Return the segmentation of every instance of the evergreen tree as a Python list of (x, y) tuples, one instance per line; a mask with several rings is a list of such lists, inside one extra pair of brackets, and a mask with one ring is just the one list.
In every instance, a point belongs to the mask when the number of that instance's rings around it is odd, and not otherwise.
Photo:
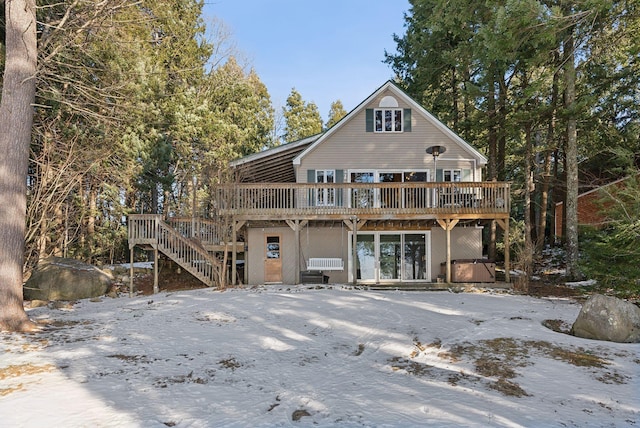
[(293, 142), (322, 132), (322, 119), (315, 103), (311, 102), (308, 103), (303, 100), (301, 94), (293, 88), (287, 99), (286, 105), (283, 109), (284, 118), (286, 122), (285, 133), (283, 137), (286, 142)]
[(347, 113), (344, 108), (342, 103), (339, 99), (331, 103), (330, 110), (328, 115), (328, 119), (326, 125), (327, 130), (340, 121), (343, 117), (347, 115)]
[[(628, 2), (611, 0), (567, 2), (531, 0), (513, 2), (497, 0), (482, 3), (457, 0), (409, 0), (412, 6), (406, 17), (406, 35), (394, 36), (398, 52), (385, 57), (409, 93), (462, 136), (489, 153), (487, 178), (514, 181), (514, 217), (525, 219), (528, 244), (541, 249), (548, 230), (546, 220), (554, 200), (568, 199), (569, 211), (575, 213), (574, 203), (578, 190), (577, 162), (603, 149), (618, 153), (637, 153), (638, 139), (627, 132), (637, 129), (638, 104), (630, 101), (637, 97), (637, 47), (638, 7)], [(569, 275), (576, 275), (577, 236), (572, 229), (567, 242)], [(569, 224), (576, 225), (575, 216), (571, 214)], [(535, 217), (539, 219), (537, 227), (533, 226)], [(552, 174), (557, 184), (552, 188)]]

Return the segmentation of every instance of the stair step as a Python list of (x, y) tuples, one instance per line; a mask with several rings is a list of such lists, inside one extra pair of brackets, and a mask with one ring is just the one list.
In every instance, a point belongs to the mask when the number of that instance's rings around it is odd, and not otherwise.
[[(214, 274), (216, 268), (215, 264), (206, 251), (199, 242), (184, 238), (181, 234), (164, 222), (160, 222), (160, 232), (162, 236), (169, 237), (157, 248), (165, 255), (189, 272), (208, 286), (212, 285)], [(196, 254), (198, 258), (191, 259), (185, 258), (184, 245), (194, 252), (190, 254)], [(172, 247), (173, 243), (180, 244), (179, 251)], [(174, 236), (176, 240), (169, 239)]]

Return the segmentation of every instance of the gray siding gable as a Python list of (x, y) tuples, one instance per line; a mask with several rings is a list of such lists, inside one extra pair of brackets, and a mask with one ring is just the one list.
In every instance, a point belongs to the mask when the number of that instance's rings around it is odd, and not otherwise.
[(365, 134), (365, 109), (373, 107), (372, 103), (380, 97), (383, 93), (388, 93), (398, 99), (400, 108), (409, 109), (412, 111), (412, 123), (415, 124), (419, 117), (427, 122), (442, 133), (443, 137), (447, 140), (457, 145), (462, 152), (466, 153), (464, 157), (475, 160), (477, 166), (482, 167), (488, 162), (487, 158), (451, 130), (416, 102), (403, 91), (393, 81), (388, 81), (373, 93), (306, 149), (293, 159), (294, 168), (300, 166), (304, 158), (308, 156), (326, 141), (330, 140), (334, 135), (338, 134), (345, 125), (356, 118), (362, 120), (360, 127), (362, 134)]

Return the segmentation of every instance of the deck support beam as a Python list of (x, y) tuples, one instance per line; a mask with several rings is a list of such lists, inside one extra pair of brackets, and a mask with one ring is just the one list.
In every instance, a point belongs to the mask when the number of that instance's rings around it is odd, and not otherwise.
[[(232, 245), (232, 254), (230, 278), (231, 285), (237, 285), (238, 281), (237, 274), (237, 234), (240, 229), (245, 225), (246, 221), (242, 220), (239, 221), (232, 217), (232, 235), (231, 239)], [(225, 254), (227, 250), (226, 242), (224, 248)], [(245, 272), (247, 267), (245, 263)], [(225, 255), (225, 261), (226, 259), (226, 254)], [(213, 284), (210, 285), (213, 286)]]
[(294, 239), (294, 244), (295, 248), (294, 252), (295, 274), (295, 284), (300, 284), (301, 282), (300, 274), (301, 258), (300, 233), (303, 227), (307, 226), (308, 220), (297, 220), (286, 220), (287, 225), (294, 231), (295, 238)]
[(231, 284), (229, 285), (235, 286), (237, 283), (237, 267), (236, 269), (237, 262), (237, 253), (236, 249), (237, 235), (237, 223), (235, 219), (232, 219), (232, 240), (233, 248), (232, 252), (231, 269)]
[(357, 233), (364, 225), (368, 221), (365, 219), (360, 219), (354, 216), (343, 220), (349, 229), (353, 232), (352, 237), (352, 262), (351, 266), (352, 270), (352, 284), (355, 285), (357, 284)]
[(134, 251), (135, 245), (129, 245), (130, 253), (130, 265), (129, 286), (129, 298), (133, 297), (134, 285)]
[(440, 226), (445, 230), (446, 234), (446, 283), (451, 283), (451, 230), (456, 226), (459, 221), (458, 219), (438, 219), (437, 221)]
[(155, 294), (159, 293), (159, 275), (158, 277), (159, 271), (158, 262), (159, 257), (158, 250), (158, 244), (154, 245), (153, 244), (154, 262), (154, 278), (153, 293)]

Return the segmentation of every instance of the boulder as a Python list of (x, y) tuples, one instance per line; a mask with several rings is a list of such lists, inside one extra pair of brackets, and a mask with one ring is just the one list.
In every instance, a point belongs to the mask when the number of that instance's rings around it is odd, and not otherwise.
[(25, 300), (65, 301), (97, 297), (106, 294), (113, 280), (113, 276), (109, 273), (103, 271), (94, 266), (77, 260), (55, 257), (51, 257), (40, 261), (23, 288)]
[(640, 308), (630, 302), (612, 297), (596, 294), (586, 301), (571, 329), (571, 333), (577, 337), (623, 343), (640, 343)]

